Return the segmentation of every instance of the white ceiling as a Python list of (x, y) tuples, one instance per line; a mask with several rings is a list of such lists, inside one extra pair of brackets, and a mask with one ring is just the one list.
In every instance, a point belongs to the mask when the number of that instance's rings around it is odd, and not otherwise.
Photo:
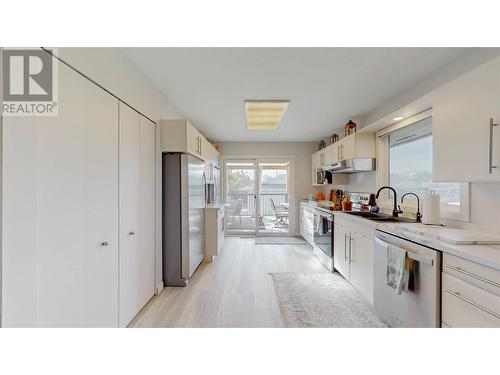
[[(438, 48), (125, 48), (124, 51), (129, 57), (191, 122), (208, 136), (218, 141), (315, 141), (342, 127), (350, 118), (357, 120), (436, 70), (458, 57), (466, 49)], [(259, 100), (286, 99), (291, 101), (284, 118), (277, 131), (269, 132), (251, 132), (246, 129), (244, 103), (246, 99)]]

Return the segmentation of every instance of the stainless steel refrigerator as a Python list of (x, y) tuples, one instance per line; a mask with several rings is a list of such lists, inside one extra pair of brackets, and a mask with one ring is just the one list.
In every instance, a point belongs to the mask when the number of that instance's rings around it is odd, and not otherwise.
[(206, 199), (206, 182), (204, 170), (204, 162), (191, 155), (179, 153), (162, 153), (162, 182), (163, 198), (162, 202), (163, 222), (163, 281), (166, 286), (185, 286), (187, 282), (201, 262), (204, 257), (204, 210)]

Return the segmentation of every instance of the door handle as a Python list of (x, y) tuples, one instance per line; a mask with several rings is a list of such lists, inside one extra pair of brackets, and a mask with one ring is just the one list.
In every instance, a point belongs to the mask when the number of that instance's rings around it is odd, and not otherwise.
[(130, 231), (129, 234), (129, 235), (133, 236), (131, 235), (135, 235), (135, 232), (134, 231)]
[(100, 243), (101, 247), (108, 246), (109, 246), (109, 242), (108, 241), (104, 241)]
[(351, 264), (353, 262), (352, 257), (352, 236), (349, 235), (349, 263)]
[(347, 250), (347, 235), (345, 232), (344, 237), (344, 261), (347, 262), (347, 254), (346, 256)]
[(494, 122), (493, 118), (490, 118), (489, 147), (489, 174), (493, 174), (492, 173), (493, 168), (497, 168), (497, 166), (493, 164), (493, 133), (494, 127), (498, 126), (498, 123), (494, 123)]

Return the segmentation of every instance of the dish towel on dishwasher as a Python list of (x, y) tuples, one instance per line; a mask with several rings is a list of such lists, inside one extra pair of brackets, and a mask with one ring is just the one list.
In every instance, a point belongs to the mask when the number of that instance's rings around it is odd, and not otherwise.
[(387, 265), (386, 284), (390, 287), (396, 290), (397, 294), (401, 294), (403, 290), (405, 284), (406, 270), (406, 260), (407, 252), (403, 249), (393, 245), (389, 244), (387, 248)]

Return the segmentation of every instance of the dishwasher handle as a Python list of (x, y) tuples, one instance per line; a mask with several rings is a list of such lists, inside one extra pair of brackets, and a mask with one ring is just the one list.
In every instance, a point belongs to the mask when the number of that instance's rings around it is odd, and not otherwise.
[[(402, 244), (398, 243), (390, 243), (386, 236), (382, 239), (376, 235), (375, 237), (375, 241), (386, 248), (387, 250), (389, 245), (391, 245), (402, 248), (405, 250), (408, 258), (420, 263), (420, 264), (424, 264), (430, 266), (434, 266), (434, 259), (430, 258), (417, 253), (410, 250), (405, 249)], [(420, 245), (415, 245), (418, 246), (422, 246)], [(401, 241), (396, 241), (399, 242)]]

